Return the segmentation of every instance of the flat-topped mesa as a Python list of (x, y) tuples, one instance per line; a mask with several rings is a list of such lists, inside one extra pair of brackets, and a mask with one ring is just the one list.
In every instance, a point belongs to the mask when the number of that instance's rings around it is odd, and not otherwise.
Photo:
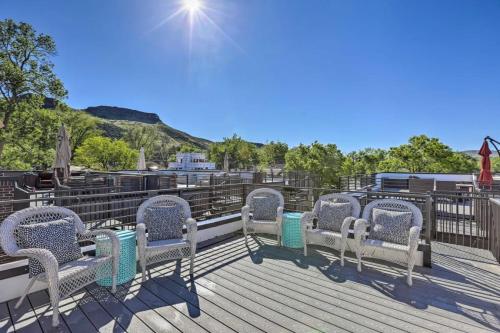
[(144, 112), (136, 110), (126, 108), (110, 106), (97, 106), (93, 107), (89, 107), (83, 110), (84, 111), (94, 116), (101, 118), (112, 120), (120, 120), (133, 121), (151, 124), (161, 123), (161, 120), (157, 114), (153, 113)]

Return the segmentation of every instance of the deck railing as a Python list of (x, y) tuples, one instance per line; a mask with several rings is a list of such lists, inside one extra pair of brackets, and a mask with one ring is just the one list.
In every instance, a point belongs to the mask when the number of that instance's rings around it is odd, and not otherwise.
[[(498, 260), (500, 219), (498, 204), (491, 200), (496, 195), (498, 200), (500, 194), (459, 192), (409, 193), (401, 192), (379, 192), (368, 189), (346, 191), (341, 189), (296, 186), (279, 183), (261, 183), (257, 184), (239, 183), (206, 186), (144, 190), (128, 190), (129, 187), (108, 187), (42, 191), (34, 193), (22, 192), (22, 199), (0, 198), (0, 212), (11, 212), (30, 207), (53, 205), (67, 207), (75, 211), (79, 215), (89, 228), (134, 228), (137, 209), (144, 200), (153, 196), (164, 194), (180, 196), (189, 202), (193, 217), (200, 221), (235, 213), (240, 211), (249, 192), (257, 187), (272, 187), (282, 192), (285, 199), (285, 209), (292, 211), (310, 211), (320, 195), (340, 191), (352, 194), (358, 198), (363, 208), (369, 202), (377, 199), (390, 198), (410, 201), (420, 208), (425, 218), (421, 237), (427, 245), (433, 240), (495, 251)], [(10, 259), (0, 254), (0, 263)]]
[(345, 191), (350, 191), (370, 188), (375, 186), (377, 183), (376, 174), (357, 174), (353, 175), (343, 176), (339, 177), (339, 188)]
[[(0, 200), (0, 211), (7, 211), (14, 212), (28, 207), (51, 206), (61, 206), (66, 207), (76, 212), (89, 229), (104, 228), (124, 229), (135, 228), (136, 215), (138, 208), (142, 202), (151, 197), (164, 194), (179, 196), (187, 200), (191, 207), (192, 217), (200, 221), (214, 218), (235, 213), (240, 211), (246, 196), (246, 189), (245, 184), (228, 184), (199, 187), (134, 191), (125, 191), (121, 188), (109, 188), (70, 190), (53, 190), (34, 193), (22, 199), (10, 200)], [(0, 252), (0, 263), (12, 260)]]
[(498, 261), (500, 262), (500, 199), (496, 198), (494, 199), (490, 199), (491, 211), (491, 223), (489, 243), (490, 243), (489, 249)]

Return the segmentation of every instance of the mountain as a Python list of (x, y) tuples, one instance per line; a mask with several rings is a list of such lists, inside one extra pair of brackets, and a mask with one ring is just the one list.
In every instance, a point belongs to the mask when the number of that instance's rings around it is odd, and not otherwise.
[(111, 106), (97, 106), (95, 107), (89, 107), (83, 110), (84, 111), (96, 117), (111, 120), (120, 120), (133, 121), (145, 123), (149, 124), (153, 124), (162, 123), (158, 115), (154, 113), (150, 113), (126, 108)]
[(478, 154), (478, 150), (464, 150), (466, 151), (461, 151), (461, 152), (474, 158), (480, 158), (480, 155)]
[(151, 130), (158, 130), (160, 136), (159, 139), (166, 145), (171, 146), (187, 144), (200, 149), (207, 149), (212, 142), (206, 139), (196, 137), (167, 125), (163, 122), (157, 114), (140, 111), (121, 107), (111, 106), (95, 106), (80, 110), (90, 115), (99, 119), (99, 127), (107, 137), (119, 138), (123, 137), (127, 131), (132, 127), (137, 128), (142, 127), (151, 128)]

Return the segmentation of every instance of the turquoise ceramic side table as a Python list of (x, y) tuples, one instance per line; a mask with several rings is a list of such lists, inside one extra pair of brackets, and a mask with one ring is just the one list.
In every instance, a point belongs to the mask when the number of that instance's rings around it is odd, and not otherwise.
[[(117, 231), (116, 234), (118, 236), (120, 244), (120, 252), (119, 267), (117, 275), (117, 286), (133, 279), (136, 273), (136, 235), (135, 231), (127, 230), (122, 231)], [(109, 255), (111, 251), (111, 243), (108, 237), (101, 236), (96, 239), (96, 256), (105, 255)], [(97, 281), (97, 284), (103, 286), (112, 286), (111, 269), (111, 265), (105, 265), (97, 274), (104, 277)]]
[(303, 246), (301, 226), (301, 219), (302, 213), (291, 212), (283, 214), (282, 231), (282, 241), (284, 246), (292, 248), (302, 248)]

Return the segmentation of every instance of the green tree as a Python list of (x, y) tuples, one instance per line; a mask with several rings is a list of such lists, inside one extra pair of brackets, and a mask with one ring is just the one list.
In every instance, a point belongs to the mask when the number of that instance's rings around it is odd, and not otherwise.
[(202, 150), (192, 145), (187, 144), (183, 144), (178, 147), (178, 152), (185, 153), (189, 153), (194, 152), (192, 153), (198, 152), (202, 152)]
[(396, 172), (400, 171), (413, 172), (471, 172), (477, 169), (477, 164), (474, 159), (462, 153), (455, 152), (449, 147), (441, 142), (436, 138), (430, 138), (424, 135), (410, 137), (408, 144), (404, 144), (397, 147), (390, 148), (386, 158), (379, 164), (380, 171), (392, 171)]
[(385, 150), (381, 149), (366, 148), (358, 151), (352, 152), (346, 155), (344, 160), (342, 164), (342, 175), (368, 174), (374, 173), (379, 170), (379, 166), (380, 162), (384, 160), (387, 154)]
[(88, 116), (82, 112), (76, 111), (64, 105), (57, 106), (55, 110), (49, 109), (40, 109), (28, 104), (23, 104), (18, 106), (18, 110), (13, 114), (9, 131), (6, 135), (7, 142), (1, 161), (1, 167), (9, 169), (29, 169), (33, 168), (40, 169), (45, 169), (51, 167), (54, 160), (57, 134), (61, 124), (65, 124), (70, 136), (70, 143), (73, 154), (77, 147), (81, 145), (86, 138), (97, 135), (101, 132), (97, 130), (95, 118)]
[(121, 140), (115, 140), (103, 137), (92, 137), (85, 140), (85, 142), (76, 150), (75, 163), (97, 170), (104, 170), (108, 171), (112, 170), (135, 169), (138, 157), (138, 151), (131, 149), (125, 141)]
[(65, 125), (70, 138), (70, 144), (72, 151), (72, 157), (75, 153), (77, 148), (81, 146), (85, 140), (91, 137), (102, 135), (102, 131), (98, 129), (98, 120), (83, 112), (74, 110), (63, 104), (62, 104), (55, 108), (60, 118), (59, 122)]
[(343, 155), (335, 144), (321, 144), (317, 141), (310, 145), (304, 145), (302, 144), (289, 150), (285, 155), (286, 165), (286, 169), (289, 171), (304, 171), (309, 173), (318, 177), (322, 186), (330, 186), (337, 185), (340, 174), (341, 167), (344, 159)]
[(45, 169), (50, 167), (54, 160), (57, 133), (61, 123), (57, 113), (51, 110), (30, 108), (25, 105), (25, 109), (18, 109), (12, 118), (11, 127), (9, 133), (8, 143), (5, 147), (5, 151), (2, 160), (2, 167), (10, 169), (29, 169), (33, 168), (40, 169)]
[(491, 160), (492, 171), (496, 173), (500, 173), (500, 157), (493, 157)]
[(40, 107), (43, 102), (43, 98), (49, 96), (58, 99), (65, 97), (67, 93), (64, 88), (62, 83), (53, 72), (53, 65), (49, 59), (56, 54), (56, 47), (52, 38), (44, 34), (37, 34), (31, 25), (22, 22), (18, 23), (10, 19), (0, 21), (0, 119), (1, 123), (0, 132), (0, 159), (6, 144), (11, 137), (9, 133), (14, 116), (20, 116), (22, 112), (26, 110), (27, 105), (36, 108)]
[(277, 165), (285, 163), (285, 156), (288, 150), (288, 144), (281, 142), (276, 142), (272, 141), (263, 146), (258, 150), (259, 154), (259, 159), (262, 166), (269, 167), (273, 167)]
[(235, 134), (230, 138), (224, 138), (223, 142), (211, 144), (209, 148), (208, 155), (209, 160), (216, 163), (217, 167), (221, 168), (223, 167), (225, 155), (228, 154), (229, 164), (229, 169), (244, 169), (258, 165), (258, 155), (256, 146), (244, 140)]
[(140, 148), (144, 148), (146, 158), (151, 160), (155, 152), (155, 143), (159, 141), (160, 134), (157, 125), (145, 125), (135, 124), (132, 126), (128, 126), (124, 135), (123, 140), (127, 142), (131, 148), (136, 150), (140, 150)]

